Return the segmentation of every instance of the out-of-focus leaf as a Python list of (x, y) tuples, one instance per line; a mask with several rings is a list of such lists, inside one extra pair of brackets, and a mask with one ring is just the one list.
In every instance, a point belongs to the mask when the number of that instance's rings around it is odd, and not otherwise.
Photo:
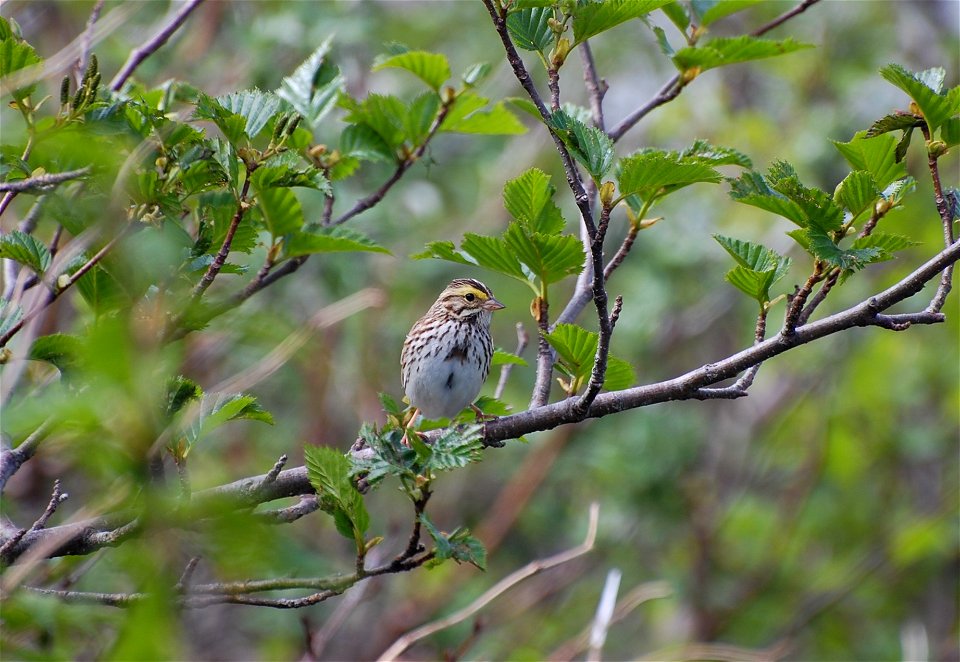
[(363, 234), (348, 228), (340, 227), (331, 228), (316, 228), (287, 235), (284, 239), (284, 256), (289, 257), (319, 253), (338, 252), (352, 252), (356, 251), (384, 253), (389, 254), (387, 249), (377, 244)]
[(700, 25), (707, 26), (725, 17), (744, 10), (762, 2), (762, 0), (694, 0), (690, 3), (694, 10), (700, 17)]
[(489, 100), (468, 91), (460, 94), (450, 108), (439, 128), (440, 132), (451, 132), (487, 135), (514, 135), (526, 133), (526, 129), (515, 115), (508, 109), (503, 101), (499, 102), (490, 108), (485, 108)]
[(284, 78), (275, 94), (281, 98), (289, 102), (311, 127), (316, 129), (324, 118), (335, 105), (338, 97), (344, 87), (345, 79), (340, 73), (339, 68), (327, 62), (326, 58), (330, 50), (331, 38), (327, 38), (314, 51), (291, 75)]
[(672, 59), (677, 68), (683, 71), (696, 69), (701, 72), (712, 68), (749, 61), (783, 55), (807, 48), (813, 48), (812, 44), (798, 42), (792, 38), (778, 41), (744, 35), (737, 37), (710, 39), (697, 46), (686, 47), (677, 50)]
[(51, 363), (62, 373), (66, 374), (79, 363), (83, 345), (82, 340), (77, 336), (57, 333), (38, 337), (32, 344), (28, 355), (29, 359)]
[(439, 91), (440, 86), (451, 77), (450, 67), (445, 55), (423, 51), (408, 51), (379, 61), (373, 68), (374, 72), (387, 68), (400, 68), (408, 71), (422, 80), (435, 91)]
[(13, 230), (12, 232), (0, 236), (0, 258), (5, 258), (13, 260), (28, 267), (42, 277), (51, 264), (52, 258), (46, 246), (34, 237), (19, 230)]

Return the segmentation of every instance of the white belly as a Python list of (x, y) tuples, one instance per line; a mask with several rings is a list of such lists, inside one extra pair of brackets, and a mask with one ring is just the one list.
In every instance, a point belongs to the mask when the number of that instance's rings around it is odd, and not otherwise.
[(438, 356), (434, 356), (418, 362), (406, 385), (405, 392), (411, 404), (419, 409), (426, 418), (452, 418), (475, 400), (482, 386), (484, 377), (479, 369), (472, 369), (467, 366), (477, 363), (461, 364), (460, 357), (447, 358)]

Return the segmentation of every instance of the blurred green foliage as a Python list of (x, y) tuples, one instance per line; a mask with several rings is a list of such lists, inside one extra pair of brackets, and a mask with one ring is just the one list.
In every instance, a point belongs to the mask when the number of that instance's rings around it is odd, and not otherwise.
[[(358, 541), (340, 536), (332, 519), (315, 514), (284, 526), (267, 526), (239, 513), (174, 527), (177, 489), (144, 498), (150, 470), (143, 459), (178, 419), (187, 446), (168, 446), (187, 465), (194, 492), (267, 471), (282, 453), (298, 466), (306, 444), (347, 450), (362, 424), (385, 421), (379, 392), (400, 394), (398, 357), (405, 333), (449, 276), (483, 277), (508, 309), (493, 321), (496, 345), (513, 352), (516, 321), (529, 327), (530, 290), (511, 278), (439, 260), (407, 260), (427, 244), (469, 252), (466, 236), (500, 236), (512, 222), (545, 244), (575, 233), (576, 206), (565, 188), (533, 219), (500, 197), (505, 185), (540, 171), (559, 186), (565, 176), (544, 128), (502, 99), (521, 96), (482, 3), (207, 2), (134, 76), (143, 101), (114, 118), (106, 96), (83, 98), (93, 79), (76, 71), (66, 114), (102, 113), (101, 121), (69, 122), (50, 140), (37, 140), (26, 173), (96, 166), (83, 196), (52, 195), (32, 237), (11, 248), (41, 271), (58, 222), (73, 237), (95, 223), (115, 249), (60, 299), (38, 333), (76, 336), (25, 349), (5, 367), (3, 432), (18, 444), (53, 412), (66, 421), (5, 488), (3, 515), (27, 526), (43, 509), (55, 477), (71, 495), (50, 524), (135, 505), (145, 519), (143, 534), (88, 558), (67, 556), (33, 568), (27, 584), (109, 592), (147, 592), (151, 598), (129, 609), (69, 604), (21, 590), (3, 600), (3, 653), (19, 658), (294, 659), (304, 654), (304, 630), (322, 640), (325, 625), (346, 618), (318, 654), (323, 659), (366, 659), (378, 655), (399, 633), (465, 605), (514, 568), (581, 541), (589, 502), (601, 502), (601, 531), (593, 554), (522, 584), (484, 611), (474, 640), (469, 621), (427, 639), (409, 654), (430, 660), (467, 642), (466, 658), (546, 659), (591, 622), (608, 569), (623, 570), (622, 594), (650, 582), (667, 581), (671, 595), (644, 602), (611, 625), (603, 655), (609, 659), (689, 658), (694, 642), (714, 642), (801, 659), (902, 659), (918, 623), (933, 659), (953, 655), (958, 637), (958, 297), (948, 299), (945, 323), (897, 333), (862, 328), (799, 348), (762, 366), (748, 399), (670, 403), (527, 436), (435, 480), (426, 526), (434, 542), (475, 563), (479, 552), (455, 536), (464, 524), (487, 546), (486, 573), (456, 563), (375, 579), (344, 595), (298, 613), (233, 605), (178, 612), (167, 600), (189, 558), (201, 557), (193, 583), (285, 576), (322, 576), (351, 570)], [(958, 84), (957, 4), (923, 3), (818, 3), (776, 31), (781, 57), (710, 70), (624, 136), (615, 153), (650, 148), (613, 175), (604, 142), (571, 112), (553, 118), (579, 161), (599, 180), (616, 179), (632, 213), (614, 212), (607, 241), (613, 248), (654, 205), (664, 220), (644, 230), (609, 287), (625, 301), (611, 349), (640, 384), (666, 379), (750, 345), (757, 307), (805, 280), (812, 260), (786, 233), (797, 225), (727, 197), (725, 185), (695, 184), (670, 197), (634, 184), (664, 154), (682, 155), (698, 141), (735, 148), (748, 162), (696, 163), (699, 182), (739, 176), (745, 167), (804, 182), (796, 195), (849, 182), (838, 202), (856, 215), (859, 185), (837, 147), (910, 101), (900, 88), (915, 85), (890, 63), (915, 71), (946, 67), (946, 90)], [(709, 31), (702, 51), (684, 46), (675, 10), (650, 14), (651, 26), (619, 13), (573, 22), (574, 40), (614, 27), (590, 41), (600, 74), (609, 85), (604, 108), (610, 126), (653, 96), (670, 77), (742, 51), (733, 40), (792, 6), (788, 3), (694, 3)], [(226, 302), (275, 250), (278, 261), (329, 250), (235, 309), (179, 309), (212, 261), (236, 209), (242, 150), (269, 151), (287, 128), (253, 89), (280, 90), (306, 123), (287, 132), (285, 146), (325, 145), (313, 163), (273, 154), (251, 185), (259, 203), (248, 213), (259, 231), (238, 229), (232, 253), (206, 298)], [(922, 142), (916, 135), (903, 161), (917, 188), (881, 220), (884, 232), (918, 242), (838, 285), (818, 314), (843, 309), (896, 282), (943, 243)], [(32, 99), (46, 97), (49, 123), (73, 52), (56, 57), (82, 30), (94, 2), (10, 2), (2, 9), (40, 56), (61, 67), (38, 81)], [(107, 79), (178, 5), (106, 1), (100, 22), (111, 27), (92, 48)], [(367, 287), (386, 293), (381, 310), (364, 309), (314, 332), (299, 350), (224, 406), (218, 388), (259, 363), (324, 307)], [(459, 101), (488, 114), (449, 114), (422, 157), (382, 201), (337, 231), (316, 229), (331, 181), (337, 193), (333, 219), (378, 188), (423, 140), (444, 104), (443, 82), (463, 91)], [(109, 196), (127, 155), (155, 131), (176, 160), (197, 190), (165, 190), (166, 163), (139, 171), (124, 190), (149, 230), (126, 235), (127, 210)], [(384, 556), (404, 547), (411, 518), (410, 489), (389, 481), (364, 497), (368, 536), (386, 536)], [(27, 135), (22, 115), (3, 100), (3, 178), (15, 173)], [(556, 45), (545, 20), (518, 25), (512, 34), (528, 34), (528, 63), (541, 90), (547, 85), (536, 51), (547, 61)], [(574, 280), (517, 268), (518, 274), (559, 310)], [(527, 349), (528, 367), (515, 365), (502, 399), (520, 412), (530, 396), (535, 362)], [(204, 137), (184, 129), (191, 117), (166, 112), (196, 104), (223, 136), (210, 159)], [(563, 99), (587, 107), (576, 48), (561, 71)], [(206, 211), (210, 224), (196, 235), (149, 217)], [(201, 331), (161, 345), (169, 308)], [(27, 216), (35, 197), (21, 194), (2, 217), (5, 235)], [(955, 149), (940, 161), (947, 186), (959, 179)], [(350, 99), (302, 93), (309, 74), (320, 91), (344, 87)], [(826, 254), (821, 259), (870, 262), (881, 253)], [(713, 234), (752, 241), (766, 252), (711, 240)], [(722, 281), (733, 254), (741, 274), (727, 278), (757, 302)], [(177, 374), (199, 389), (170, 389)], [(486, 79), (472, 65), (490, 63)]]

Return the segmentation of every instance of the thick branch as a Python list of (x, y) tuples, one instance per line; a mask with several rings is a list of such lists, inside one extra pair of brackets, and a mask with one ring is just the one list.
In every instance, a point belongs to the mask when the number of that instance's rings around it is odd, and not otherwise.
[[(944, 269), (960, 259), (959, 240), (888, 289), (853, 307), (799, 328), (791, 335), (780, 334), (715, 363), (703, 366), (670, 380), (623, 390), (598, 394), (586, 413), (587, 418), (597, 418), (631, 409), (672, 401), (704, 398), (702, 388), (730, 378), (773, 357), (800, 346), (855, 327), (875, 326), (893, 330), (903, 330), (914, 324), (936, 324), (945, 320), (942, 314), (929, 312), (882, 314), (886, 310), (919, 292)], [(247, 478), (196, 493), (190, 505), (199, 512), (208, 512), (212, 509), (244, 509), (280, 498), (315, 493), (307, 478), (306, 468), (302, 466), (280, 472), (274, 481), (265, 481), (264, 475)], [(104, 546), (116, 545), (138, 529), (123, 513), (29, 533), (11, 551), (11, 558), (15, 559), (30, 547), (57, 537), (58, 544), (47, 556), (88, 554)], [(575, 422), (583, 418), (575, 410), (577, 398), (563, 401), (486, 422), (484, 442), (489, 446), (501, 441)], [(1, 533), (0, 542), (10, 539), (8, 530)], [(366, 571), (368, 576), (377, 571)]]

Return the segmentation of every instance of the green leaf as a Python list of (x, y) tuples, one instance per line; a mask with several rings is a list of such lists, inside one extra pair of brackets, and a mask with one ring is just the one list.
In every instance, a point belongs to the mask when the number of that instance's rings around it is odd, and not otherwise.
[(628, 362), (615, 356), (608, 356), (607, 364), (603, 388), (610, 391), (622, 390), (630, 387), (636, 383), (636, 375), (633, 366)]
[(15, 230), (7, 234), (0, 236), (0, 258), (7, 258), (29, 267), (41, 277), (51, 265), (52, 258), (46, 246), (34, 237), (19, 230)]
[(434, 558), (429, 565), (434, 566), (439, 564), (448, 559), (453, 559), (459, 562), (469, 562), (481, 570), (486, 570), (486, 551), (480, 541), (469, 535), (468, 529), (460, 528), (449, 534), (442, 533), (433, 523), (425, 513), (420, 513), (419, 518), (423, 526), (434, 541)]
[(273, 239), (299, 230), (304, 222), (303, 212), (299, 201), (294, 193), (290, 189), (273, 185), (271, 179), (273, 173), (268, 169), (261, 174), (261, 170), (256, 170), (251, 176), (251, 181), (256, 194), (256, 202), (263, 215), (266, 227)]
[(573, 28), (575, 43), (579, 43), (626, 21), (641, 17), (670, 3), (674, 0), (603, 0), (598, 2), (586, 2), (573, 5)]
[(690, 22), (690, 18), (684, 5), (678, 2), (667, 4), (660, 8), (669, 19), (681, 32), (685, 32), (689, 26)]
[(592, 126), (588, 126), (575, 117), (562, 110), (558, 110), (550, 115), (547, 122), (563, 141), (577, 161), (581, 163), (595, 181), (599, 182), (613, 165), (614, 157), (613, 141), (604, 131)]
[(327, 38), (314, 51), (290, 76), (284, 77), (275, 94), (290, 103), (293, 107), (313, 129), (317, 129), (323, 119), (335, 105), (340, 94), (344, 88), (345, 80), (337, 67), (325, 61), (330, 49), (332, 38)]
[(697, 69), (701, 72), (709, 69), (727, 65), (782, 55), (808, 48), (813, 48), (812, 44), (798, 42), (791, 38), (778, 41), (744, 35), (738, 37), (710, 39), (695, 47), (686, 47), (677, 51), (672, 59), (676, 67), (682, 71)]
[(711, 166), (728, 165), (735, 165), (745, 168), (752, 168), (752, 161), (748, 156), (733, 148), (713, 145), (705, 140), (699, 139), (694, 142), (692, 146), (680, 153), (681, 159), (688, 160), (694, 158)]
[(598, 345), (599, 335), (576, 325), (560, 323), (556, 325), (553, 331), (544, 335), (549, 344), (556, 350), (559, 360), (572, 376), (578, 378), (583, 378), (591, 373)]
[(761, 245), (715, 234), (714, 239), (737, 261), (738, 265), (724, 276), (726, 280), (749, 296), (757, 300), (761, 305), (770, 300), (769, 288), (788, 273), (791, 260)]
[(725, 17), (749, 8), (761, 2), (763, 0), (693, 0), (692, 7), (700, 17), (700, 25), (707, 26)]
[(351, 123), (366, 125), (378, 135), (384, 141), (391, 151), (395, 151), (405, 141), (404, 118), (408, 111), (403, 101), (391, 95), (370, 94), (361, 102), (357, 102), (342, 94), (339, 103), (347, 109), (348, 113), (344, 120)]
[(301, 164), (297, 158), (288, 151), (283, 154), (291, 154), (292, 158), (286, 159), (275, 157), (269, 160), (255, 171), (256, 185), (262, 189), (268, 186), (285, 188), (298, 187), (308, 188), (327, 193), (331, 190), (329, 183), (321, 170), (312, 166)]
[(369, 525), (369, 516), (362, 497), (354, 486), (351, 476), (352, 466), (350, 460), (341, 453), (332, 448), (308, 445), (303, 448), (309, 481), (320, 496), (322, 509), (334, 516), (338, 532), (349, 538), (361, 543)]
[(376, 131), (366, 124), (350, 124), (342, 133), (340, 139), (340, 148), (342, 153), (363, 160), (374, 162), (396, 160), (396, 153)]
[(554, 35), (548, 23), (549, 19), (554, 17), (554, 10), (550, 7), (533, 7), (510, 13), (507, 18), (507, 27), (510, 35), (516, 47), (525, 50), (542, 52), (554, 42)]
[(718, 183), (722, 178), (721, 174), (697, 157), (684, 158), (674, 154), (652, 150), (638, 153), (624, 158), (620, 161), (619, 190), (621, 196), (638, 195), (645, 201), (651, 200), (697, 182)]
[[(0, 80), (15, 72), (40, 63), (42, 61), (33, 47), (24, 41), (12, 37), (0, 41)], [(37, 85), (32, 83), (12, 91), (12, 96), (19, 100), (29, 96)]]
[(373, 71), (378, 71), (387, 68), (400, 68), (408, 71), (422, 80), (435, 91), (439, 91), (442, 84), (451, 77), (451, 72), (447, 58), (441, 54), (422, 51), (409, 51), (381, 60), (373, 67)]
[[(491, 396), (481, 396), (474, 401), (473, 406), (480, 410), (484, 415), (491, 416), (504, 416), (511, 413), (512, 407), (503, 401)], [(469, 414), (473, 414), (471, 410), (466, 410)]]
[[(235, 394), (217, 396), (212, 409), (206, 420), (206, 424), (217, 427), (229, 421), (242, 419), (258, 421), (273, 425), (274, 421), (272, 415), (261, 406), (253, 395)], [(204, 432), (210, 432), (206, 428)]]
[(948, 146), (952, 147), (960, 144), (960, 118), (950, 118), (943, 123), (940, 130), (940, 139), (945, 142)]
[(312, 228), (287, 235), (284, 239), (284, 256), (289, 258), (298, 256), (318, 253), (341, 252), (373, 252), (391, 254), (388, 250), (357, 231), (342, 227), (331, 228)]
[(880, 261), (884, 259), (882, 250), (874, 247), (842, 249), (832, 240), (828, 234), (817, 228), (810, 228), (806, 230), (809, 240), (809, 251), (815, 256), (825, 261), (832, 266), (838, 267), (845, 271), (853, 271), (861, 269), (869, 263)]
[(944, 70), (940, 68), (928, 70), (919, 74), (914, 73), (897, 64), (890, 64), (880, 69), (880, 73), (883, 78), (905, 92), (916, 104), (932, 132), (948, 119), (956, 115), (960, 110), (949, 94), (944, 94), (940, 92), (945, 74)]
[(565, 226), (565, 221), (558, 206), (553, 201), (553, 196), (556, 190), (550, 181), (550, 177), (539, 169), (531, 168), (516, 178), (507, 182), (503, 191), (504, 205), (510, 214), (530, 231), (548, 234), (559, 234)]
[(897, 161), (897, 140), (895, 136), (888, 133), (868, 138), (865, 132), (858, 132), (848, 143), (832, 141), (835, 147), (848, 162), (857, 170), (864, 170), (873, 175), (876, 184), (879, 189), (884, 189), (892, 182), (906, 176), (905, 165)]
[(521, 266), (517, 256), (510, 248), (503, 237), (491, 237), (467, 233), (461, 243), (461, 252), (470, 258), (466, 263), (470, 263), (528, 282), (528, 277)]
[(895, 234), (891, 234), (880, 232), (874, 232), (866, 237), (858, 238), (852, 243), (851, 248), (855, 250), (871, 248), (877, 249), (881, 252), (876, 258), (870, 261), (877, 262), (893, 259), (896, 252), (919, 244), (906, 236)]
[(0, 297), (0, 334), (5, 334), (14, 326), (19, 323), (23, 316), (22, 309), (19, 305), (12, 304), (10, 300)]
[(79, 363), (82, 352), (83, 343), (78, 336), (57, 333), (38, 337), (32, 344), (27, 358), (31, 360), (42, 361), (53, 364), (60, 372), (66, 374)]
[(481, 440), (482, 426), (478, 425), (452, 426), (445, 429), (429, 448), (429, 457), (423, 468), (433, 471), (445, 471), (465, 466), (470, 463), (479, 461), (482, 456), (483, 445)]
[(834, 200), (844, 206), (851, 214), (855, 218), (864, 211), (873, 208), (874, 204), (881, 196), (881, 192), (877, 187), (873, 177), (868, 171), (856, 170), (847, 175), (838, 185), (834, 194)]
[(251, 139), (255, 138), (274, 116), (280, 108), (280, 99), (272, 93), (254, 89), (250, 90), (237, 92), (217, 97), (216, 102), (229, 113), (243, 117), (245, 121), (244, 132), (247, 137)]
[(422, 144), (426, 137), (437, 116), (440, 105), (440, 97), (433, 93), (427, 92), (418, 96), (412, 101), (404, 118), (404, 129), (409, 140), (414, 144)]
[[(82, 297), (97, 315), (128, 307), (130, 303), (129, 297), (123, 288), (119, 280), (98, 264), (86, 272), (82, 277), (78, 279), (75, 285)], [(75, 267), (79, 267), (79, 263), (75, 263)]]
[(466, 87), (474, 87), (487, 77), (493, 69), (490, 63), (484, 62), (476, 63), (467, 68), (462, 75), (461, 79)]
[(880, 119), (876, 120), (866, 132), (865, 137), (870, 138), (889, 132), (899, 130), (909, 130), (921, 126), (922, 122), (919, 118), (911, 114), (899, 112), (887, 115)]
[(512, 222), (504, 234), (503, 238), (511, 253), (545, 284), (557, 282), (570, 275), (578, 274), (583, 268), (585, 257), (583, 246), (579, 238), (571, 235), (550, 235), (525, 231), (518, 222)]
[(169, 381), (167, 385), (167, 391), (166, 408), (165, 412), (168, 417), (178, 412), (191, 402), (198, 401), (203, 397), (203, 389), (194, 381), (181, 375), (179, 375)]
[(524, 366), (528, 365), (527, 361), (517, 355), (498, 348), (494, 352), (491, 362), (491, 366), (496, 366), (510, 364)]
[(484, 109), (489, 100), (472, 92), (467, 91), (460, 94), (450, 108), (439, 128), (440, 132), (451, 132), (486, 135), (516, 135), (525, 133), (526, 129), (515, 115), (508, 109), (503, 101), (499, 102), (489, 109)]

